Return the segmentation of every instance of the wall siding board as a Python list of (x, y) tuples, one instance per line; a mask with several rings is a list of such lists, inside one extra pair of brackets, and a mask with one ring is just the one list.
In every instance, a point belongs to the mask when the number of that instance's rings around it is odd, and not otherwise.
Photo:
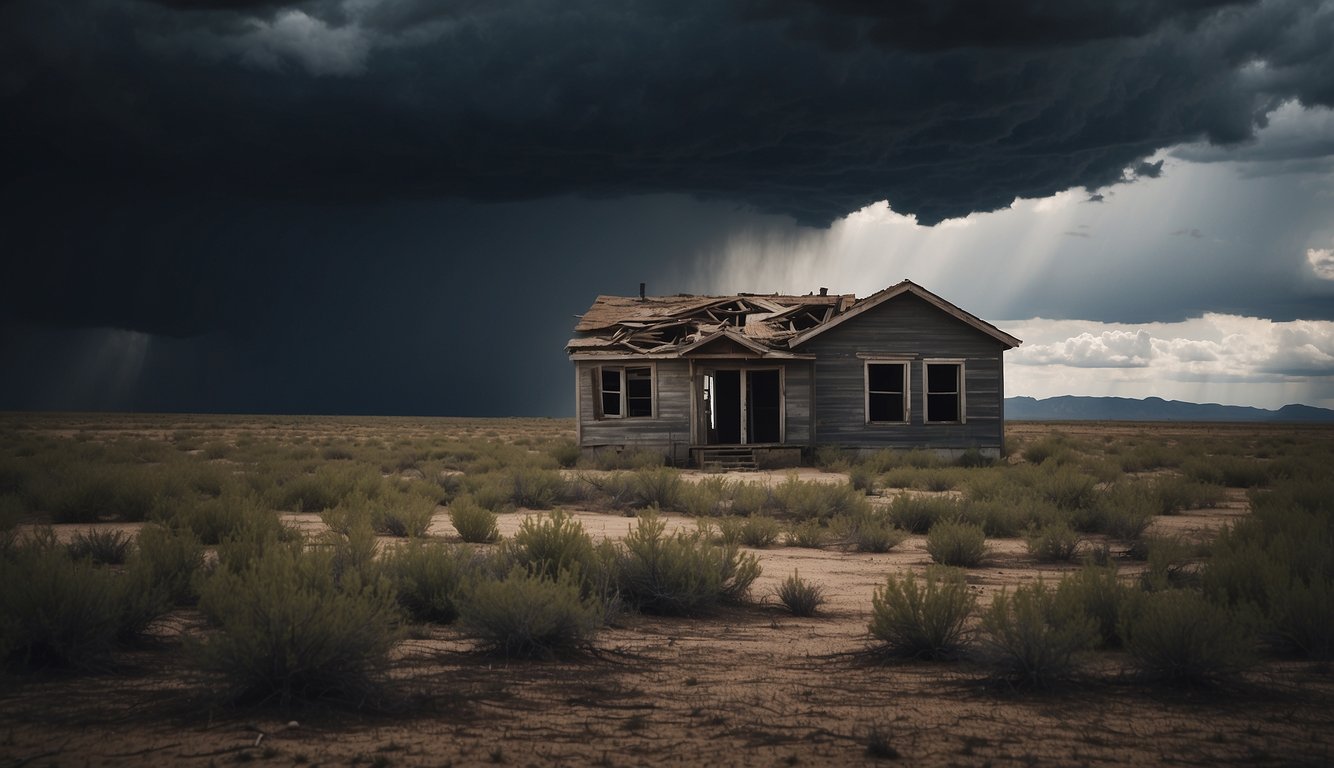
[[(908, 294), (889, 301), (813, 339), (799, 348), (801, 352), (815, 355), (815, 431), (819, 443), (871, 448), (931, 448), (962, 449), (971, 447), (1000, 449), (1003, 434), (1001, 373), (1003, 345), (914, 296)], [(865, 422), (864, 369), (866, 355), (910, 359), (910, 420), (904, 425), (870, 425)], [(966, 424), (932, 425), (923, 424), (922, 360), (935, 358), (964, 359)]]

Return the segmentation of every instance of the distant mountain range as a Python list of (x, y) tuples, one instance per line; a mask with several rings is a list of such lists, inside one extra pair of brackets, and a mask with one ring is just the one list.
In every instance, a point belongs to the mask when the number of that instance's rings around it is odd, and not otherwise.
[(1257, 422), (1334, 422), (1334, 410), (1296, 404), (1286, 405), (1276, 411), (1252, 407), (1170, 401), (1155, 397), (1140, 399), (1113, 397), (1060, 396), (1040, 400), (1029, 397), (1005, 398), (1005, 415), (1007, 419), (1044, 421), (1052, 420), (1198, 421)]

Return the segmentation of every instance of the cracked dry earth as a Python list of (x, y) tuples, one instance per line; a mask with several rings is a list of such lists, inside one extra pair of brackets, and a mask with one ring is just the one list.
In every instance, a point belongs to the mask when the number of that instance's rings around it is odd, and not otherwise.
[[(1334, 756), (1334, 673), (1327, 664), (1270, 661), (1225, 688), (1173, 689), (1138, 682), (1119, 653), (1094, 654), (1083, 678), (1053, 693), (1016, 692), (990, 678), (988, 667), (975, 661), (886, 663), (866, 654), (872, 593), (890, 571), (926, 569), (924, 537), (911, 537), (891, 553), (879, 555), (792, 548), (756, 550), (765, 572), (753, 589), (753, 603), (692, 620), (625, 614), (599, 636), (595, 653), (577, 660), (518, 662), (479, 656), (452, 627), (418, 630), (399, 650), (384, 699), (373, 712), (320, 708), (285, 712), (232, 708), (218, 704), (209, 679), (199, 677), (186, 665), (183, 639), (200, 631), (201, 619), (191, 611), (176, 612), (163, 624), (158, 645), (125, 654), (114, 667), (94, 674), (41, 674), (0, 680), (0, 768), (30, 766), (421, 765), (846, 765), (851, 764), (1072, 766), (1077, 765), (1328, 765)], [(991, 559), (967, 577), (983, 602), (1002, 587), (1070, 570), (1073, 566), (1035, 564), (1018, 539), (994, 541)], [(779, 581), (794, 570), (825, 588), (829, 601), (816, 618), (794, 619), (770, 595)], [(1220, 507), (1157, 520), (1160, 531), (1202, 536), (1247, 510), (1244, 494), (1234, 491)], [(633, 521), (619, 516), (580, 511), (576, 515), (594, 537), (621, 537)], [(509, 535), (527, 511), (504, 516), (501, 529)], [(292, 515), (288, 520), (304, 527), (319, 524), (314, 515)], [(442, 511), (434, 532), (451, 533)], [(694, 526), (688, 518), (670, 517), (671, 525)]]

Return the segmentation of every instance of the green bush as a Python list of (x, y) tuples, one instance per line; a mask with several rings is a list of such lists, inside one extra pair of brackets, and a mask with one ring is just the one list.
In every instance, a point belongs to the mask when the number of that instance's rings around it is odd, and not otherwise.
[(480, 505), (467, 493), (455, 498), (449, 506), (450, 521), (464, 542), (475, 543), (489, 543), (500, 539), (497, 513)]
[(197, 597), (193, 584), (195, 576), (202, 568), (204, 560), (203, 546), (193, 532), (186, 528), (172, 529), (154, 523), (143, 526), (137, 537), (136, 553), (129, 566), (131, 571), (142, 571), (144, 581), (160, 592), (169, 603), (179, 605), (192, 603)]
[(1049, 589), (1041, 580), (1016, 588), (1012, 593), (1002, 590), (981, 616), (982, 641), (996, 656), (1006, 676), (1012, 681), (1024, 686), (1047, 687), (1070, 676), (1074, 669), (1076, 655), (1092, 646), (1099, 630), (1096, 622), (1058, 590)]
[(632, 475), (632, 486), (635, 505), (641, 507), (651, 507), (667, 510), (680, 510), (683, 505), (683, 483), (679, 470), (666, 467), (651, 467), (637, 470)]
[(1267, 485), (1271, 480), (1268, 464), (1235, 456), (1208, 456), (1188, 460), (1182, 464), (1181, 470), (1184, 475), (1203, 483), (1230, 487), (1249, 488)]
[(515, 564), (522, 566), (530, 572), (554, 579), (563, 571), (572, 570), (588, 581), (596, 578), (600, 569), (596, 548), (581, 524), (565, 511), (556, 510), (548, 514), (530, 515), (521, 522), (518, 531), (507, 543), (506, 552)]
[(741, 599), (761, 572), (755, 555), (740, 552), (737, 545), (715, 545), (699, 533), (678, 532), (671, 536), (665, 535), (665, 521), (653, 514), (647, 513), (642, 515), (616, 551), (615, 575), (621, 597), (644, 612), (676, 615), (700, 613), (723, 601)]
[(276, 546), (253, 558), (239, 572), (220, 567), (201, 584), (200, 607), (220, 629), (193, 648), (195, 659), (204, 669), (220, 673), (228, 680), (237, 701), (272, 702), (285, 706), (294, 701), (333, 698), (355, 700), (374, 688), (377, 677), (399, 637), (399, 615), (392, 592), (383, 581), (363, 581), (356, 574), (337, 582), (333, 575), (332, 552)]
[(318, 464), (312, 472), (282, 478), (270, 490), (270, 499), (274, 508), (299, 512), (317, 512), (338, 506), (344, 499), (357, 493), (372, 499), (379, 498), (385, 487), (385, 481), (375, 468), (356, 463)]
[(1090, 507), (1096, 503), (1098, 496), (1096, 480), (1092, 477), (1069, 468), (1062, 468), (1040, 475), (1035, 488), (1041, 496), (1061, 510), (1074, 511)]
[(783, 482), (771, 488), (766, 500), (773, 505), (773, 513), (799, 520), (815, 519), (826, 520), (835, 515), (859, 513), (870, 507), (864, 495), (849, 485), (808, 481), (803, 481), (793, 472)]
[(872, 601), (872, 618), (868, 630), (882, 645), (882, 650), (896, 656), (930, 660), (956, 657), (968, 643), (967, 622), (975, 606), (975, 598), (967, 587), (960, 572), (929, 569), (921, 586), (911, 572), (900, 576), (890, 575), (885, 585), (875, 590)]
[(548, 452), (562, 468), (572, 468), (577, 465), (582, 454), (580, 447), (572, 440), (558, 440), (548, 447)]
[(784, 533), (784, 543), (788, 546), (818, 549), (823, 547), (829, 540), (829, 529), (824, 526), (817, 520), (803, 520), (790, 523)]
[(105, 466), (78, 466), (64, 470), (48, 491), (35, 501), (38, 508), (46, 507), (55, 523), (91, 523), (106, 519), (134, 522), (145, 520), (155, 509), (168, 481), (168, 477), (149, 467)]
[(851, 465), (848, 470), (849, 482), (854, 489), (867, 495), (874, 495), (877, 489), (878, 472), (866, 463), (859, 463)]
[(1030, 529), (1026, 538), (1028, 552), (1041, 562), (1067, 562), (1073, 560), (1079, 548), (1080, 540), (1077, 534), (1066, 524), (1053, 524), (1040, 528)]
[(277, 529), (281, 524), (275, 514), (263, 508), (257, 496), (234, 487), (229, 489), (218, 497), (200, 501), (193, 505), (182, 506), (161, 521), (172, 527), (185, 527), (192, 531), (205, 546), (217, 545), (227, 538), (232, 538), (239, 529), (256, 527)]
[(957, 500), (946, 497), (936, 497), (902, 494), (893, 499), (889, 506), (889, 520), (896, 526), (914, 534), (925, 534), (938, 522), (944, 520), (953, 520), (960, 514), (961, 506)]
[(775, 592), (781, 603), (795, 616), (804, 617), (814, 616), (825, 601), (824, 591), (822, 587), (805, 580), (800, 577), (798, 572), (794, 570), (793, 574), (780, 583)]
[(1149, 677), (1175, 683), (1197, 683), (1214, 681), (1237, 673), (1253, 663), (1253, 642), (1250, 625), (1234, 612), (1208, 600), (1201, 593), (1191, 590), (1169, 590), (1146, 595), (1138, 607), (1122, 624), (1121, 632), (1125, 647), (1135, 664)]
[(762, 515), (751, 515), (742, 522), (740, 537), (741, 542), (746, 546), (754, 548), (764, 548), (774, 545), (782, 531), (782, 526), (776, 519)]
[(1149, 492), (1156, 501), (1156, 514), (1171, 515), (1184, 510), (1210, 507), (1220, 502), (1224, 497), (1224, 491), (1222, 487), (1177, 476), (1155, 478), (1148, 483)]
[(837, 539), (845, 546), (859, 552), (886, 553), (904, 541), (908, 534), (895, 526), (885, 514), (868, 510), (865, 514), (855, 515), (844, 515), (834, 518), (831, 522), (831, 530), (836, 532)]
[(392, 585), (399, 605), (416, 621), (450, 624), (458, 617), (461, 597), (467, 585), (478, 573), (477, 561), (467, 548), (445, 543), (414, 540), (385, 554), (381, 560), (382, 572)]
[(1078, 608), (1095, 622), (1101, 647), (1116, 648), (1121, 646), (1120, 626), (1132, 610), (1139, 593), (1120, 579), (1114, 566), (1104, 566), (1088, 563), (1078, 571), (1063, 577), (1057, 586), (1061, 599)]
[(980, 526), (966, 523), (941, 522), (934, 525), (928, 533), (926, 539), (927, 552), (936, 563), (949, 566), (972, 567), (980, 564), (987, 553), (985, 535)]
[(87, 559), (96, 564), (105, 564), (120, 565), (125, 563), (132, 550), (133, 538), (124, 532), (117, 530), (91, 530), (75, 532), (67, 546), (70, 556), (76, 559)]
[(731, 483), (722, 477), (704, 477), (693, 483), (686, 482), (681, 485), (679, 502), (680, 510), (689, 515), (699, 517), (717, 516), (723, 513), (731, 494)]
[(138, 632), (165, 608), (156, 594), (124, 575), (97, 567), (87, 559), (72, 560), (63, 548), (44, 538), (18, 546), (0, 561), (0, 659), (27, 668), (60, 667), (90, 668), (105, 662), (119, 640)]
[(517, 566), (503, 579), (478, 579), (465, 594), (459, 606), (459, 623), (465, 631), (475, 636), (483, 649), (506, 656), (530, 657), (559, 655), (581, 650), (589, 646), (604, 620), (604, 607), (597, 598), (583, 596), (579, 576), (572, 571), (562, 570), (553, 577)]
[(566, 488), (566, 481), (558, 470), (522, 467), (507, 473), (506, 480), (510, 490), (510, 501), (517, 506), (532, 509), (549, 509), (562, 498)]
[(396, 492), (388, 495), (382, 502), (382, 507), (375, 526), (377, 531), (393, 536), (420, 538), (428, 535), (437, 504), (433, 499), (410, 493)]

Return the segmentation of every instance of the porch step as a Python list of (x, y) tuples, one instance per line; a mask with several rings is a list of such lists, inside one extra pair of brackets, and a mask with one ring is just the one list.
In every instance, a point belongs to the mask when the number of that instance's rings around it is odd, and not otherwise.
[(724, 471), (752, 471), (757, 469), (757, 465), (752, 448), (730, 446), (726, 447), (699, 449), (699, 465), (703, 470)]

